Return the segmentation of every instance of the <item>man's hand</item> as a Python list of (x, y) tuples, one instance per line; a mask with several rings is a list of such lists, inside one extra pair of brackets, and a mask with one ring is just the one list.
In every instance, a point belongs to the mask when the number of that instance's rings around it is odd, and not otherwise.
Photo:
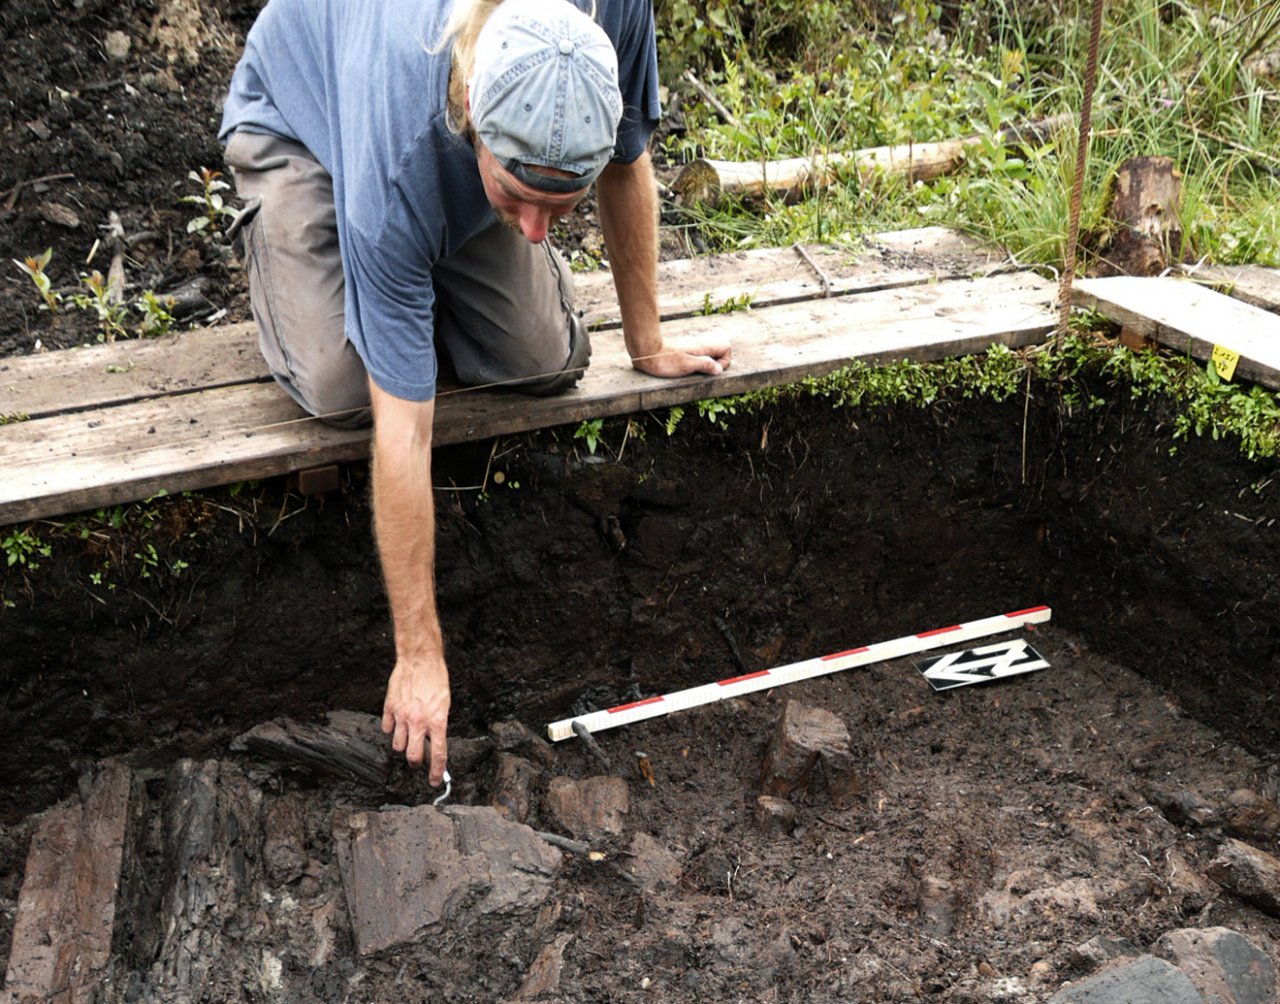
[(424, 740), (430, 744), (429, 782), (437, 787), (442, 781), (447, 761), (447, 724), (450, 705), (450, 692), (447, 668), (443, 662), (428, 663), (399, 660), (390, 677), (384, 703), (382, 726), (383, 732), (392, 735), (392, 748), (398, 753), (404, 753), (410, 767), (420, 767), (424, 761)]
[(665, 343), (660, 329), (657, 299), (658, 199), (651, 161), (647, 153), (630, 164), (611, 163), (597, 181), (599, 213), (610, 258), (623, 324), (624, 339), (634, 367), (651, 375), (670, 378), (696, 374), (719, 375), (731, 364), (731, 349), (728, 341)]
[(731, 345), (727, 342), (717, 342), (678, 344), (668, 342), (658, 352), (648, 356), (640, 356), (632, 359), (632, 365), (637, 369), (654, 376), (670, 378), (700, 373), (710, 375), (720, 375), (731, 365), (732, 357)]

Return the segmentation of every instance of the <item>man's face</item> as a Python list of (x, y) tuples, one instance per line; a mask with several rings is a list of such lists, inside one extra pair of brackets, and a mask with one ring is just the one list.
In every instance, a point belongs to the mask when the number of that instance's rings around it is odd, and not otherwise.
[[(586, 189), (570, 193), (552, 193), (533, 188), (514, 176), (496, 161), (492, 154), (483, 143), (477, 142), (478, 165), (486, 197), (503, 223), (535, 244), (543, 241), (554, 221), (571, 212), (586, 194)], [(558, 173), (548, 168), (547, 173)]]

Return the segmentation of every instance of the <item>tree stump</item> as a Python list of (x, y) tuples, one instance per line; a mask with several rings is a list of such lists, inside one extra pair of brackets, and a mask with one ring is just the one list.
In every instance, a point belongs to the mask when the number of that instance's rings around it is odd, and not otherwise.
[(1170, 157), (1149, 156), (1132, 158), (1120, 165), (1112, 182), (1103, 226), (1084, 237), (1084, 246), (1094, 260), (1090, 275), (1100, 277), (1120, 275), (1149, 276), (1159, 275), (1172, 264), (1182, 260), (1183, 236), (1180, 217), (1181, 176)]

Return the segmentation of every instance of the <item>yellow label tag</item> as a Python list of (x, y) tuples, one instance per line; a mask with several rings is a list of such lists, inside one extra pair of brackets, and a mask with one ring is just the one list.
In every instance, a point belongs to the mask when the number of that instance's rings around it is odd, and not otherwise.
[(1215, 344), (1212, 353), (1212, 360), (1218, 376), (1225, 381), (1230, 381), (1234, 374), (1239, 358), (1239, 353)]

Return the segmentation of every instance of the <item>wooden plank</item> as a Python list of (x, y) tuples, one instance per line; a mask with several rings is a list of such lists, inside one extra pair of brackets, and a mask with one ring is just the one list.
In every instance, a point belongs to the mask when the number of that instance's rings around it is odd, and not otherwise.
[(129, 339), (112, 343), (0, 360), (0, 416), (25, 415), (32, 419), (63, 413), (234, 384), (271, 379), (256, 343), (256, 334), (252, 323), (182, 332), (151, 339)]
[[(720, 378), (655, 379), (631, 369), (619, 331), (597, 333), (592, 367), (578, 389), (557, 398), (533, 398), (498, 390), (458, 389), (438, 397), (435, 437), (439, 446), (739, 393), (833, 371), (856, 357), (873, 363), (905, 358), (924, 360), (984, 351), (995, 341), (1018, 346), (1037, 341), (1054, 327), (1053, 285), (1029, 272), (974, 280), (957, 280), (666, 322), (662, 327), (666, 337), (732, 337), (735, 365)], [(215, 486), (368, 455), (368, 430), (336, 430), (306, 415), (275, 384), (246, 384), (4, 426), (0, 431), (0, 524), (144, 498), (162, 489), (172, 492)]]
[(21, 423), (0, 428), (0, 467), (7, 469), (0, 487), (0, 524), (146, 498), (163, 491), (178, 492), (261, 478), (326, 463), (366, 458), (368, 451), (368, 430), (342, 430), (329, 427), (306, 414), (274, 382), (238, 385)]
[(1151, 278), (1122, 276), (1107, 278), (1080, 280), (1074, 284), (1073, 301), (1078, 305), (1092, 309), (1150, 339), (1203, 360), (1209, 359), (1216, 344), (1240, 354), (1235, 377), (1273, 388), (1280, 387), (1280, 316), (1217, 292), (1189, 280), (1170, 277)]
[[(807, 245), (802, 253), (793, 248), (770, 249), (666, 262), (659, 267), (659, 307), (664, 320), (688, 316), (747, 296), (757, 307), (802, 299), (919, 284), (945, 278), (975, 275), (1003, 264), (1003, 255), (945, 228), (924, 228), (869, 237), (858, 254), (824, 245)], [(130, 339), (108, 344), (0, 360), (0, 416), (24, 415), (33, 418), (241, 383), (268, 381), (270, 375), (257, 349), (255, 325), (248, 323), (176, 333), (149, 340)], [(576, 275), (577, 301), (592, 329), (616, 328), (620, 323), (611, 274), (601, 271)]]
[(721, 332), (734, 340), (734, 366), (719, 378), (696, 376), (670, 380), (654, 379), (630, 368), (620, 342), (597, 347), (588, 379), (572, 394), (541, 401), (535, 410), (519, 395), (461, 389), (442, 399), (437, 411), (437, 440), (442, 443), (476, 439), (603, 417), (627, 414), (761, 389), (833, 372), (855, 358), (871, 364), (907, 359), (925, 361), (981, 352), (997, 342), (1013, 346), (1037, 343), (1053, 328), (1053, 285), (1031, 273), (976, 280), (958, 280), (828, 300), (810, 301), (716, 317), (691, 318), (664, 325), (664, 335), (671, 338), (713, 336)]
[[(659, 266), (658, 291), (660, 315), (665, 320), (689, 316), (746, 297), (755, 308), (805, 299), (908, 286), (948, 278), (964, 278), (987, 273), (1006, 264), (1007, 255), (946, 228), (932, 227), (867, 236), (862, 246), (853, 251), (820, 244), (764, 249), (664, 262)], [(621, 325), (611, 280), (599, 281), (608, 273), (588, 273), (578, 277), (577, 304), (594, 330)]]
[(133, 775), (121, 761), (106, 761), (84, 802), (60, 805), (46, 813), (32, 837), (18, 903), (5, 983), (7, 998), (16, 1001), (35, 1000), (64, 1004), (86, 1004), (97, 999), (109, 961)]
[(1237, 265), (1225, 266), (1210, 265), (1184, 269), (1184, 273), (1194, 280), (1207, 284), (1226, 294), (1250, 304), (1275, 313), (1280, 313), (1280, 270), (1256, 265)]

